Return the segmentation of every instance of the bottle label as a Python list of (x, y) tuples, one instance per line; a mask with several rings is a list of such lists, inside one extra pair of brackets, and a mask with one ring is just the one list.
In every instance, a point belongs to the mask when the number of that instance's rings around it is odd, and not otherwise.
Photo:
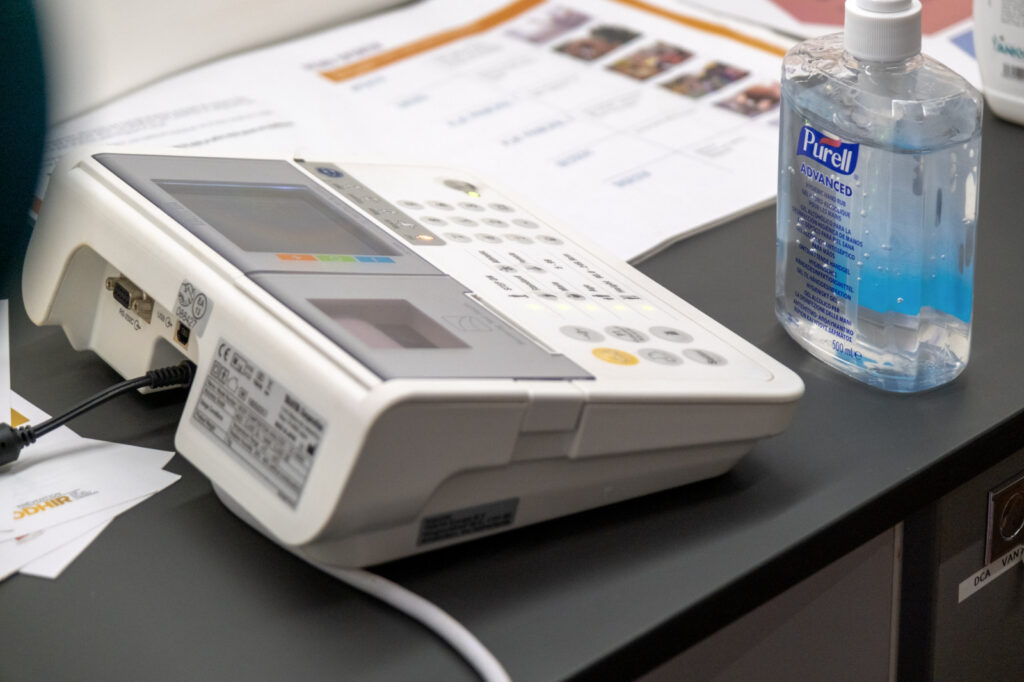
[(859, 143), (845, 143), (838, 139), (828, 136), (806, 124), (801, 130), (797, 140), (796, 154), (811, 158), (824, 165), (831, 170), (843, 175), (850, 175), (856, 170), (859, 148)]
[(836, 339), (845, 350), (852, 343), (854, 335), (853, 323), (847, 315), (847, 303), (856, 297), (855, 277), (850, 274), (862, 243), (854, 234), (851, 223), (851, 214), (853, 190), (851, 176), (857, 167), (859, 144), (846, 142), (826, 135), (805, 124), (796, 135), (794, 160), (807, 156), (808, 160), (793, 164), (795, 173), (785, 202), (791, 227), (796, 239), (789, 266), (792, 276), (790, 295), (792, 311), (808, 323), (818, 327)]

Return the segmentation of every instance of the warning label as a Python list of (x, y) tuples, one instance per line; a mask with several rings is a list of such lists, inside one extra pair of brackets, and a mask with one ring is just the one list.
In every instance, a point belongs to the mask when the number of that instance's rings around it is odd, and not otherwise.
[(283, 385), (236, 350), (230, 343), (221, 339), (191, 419), (192, 423), (206, 433), (224, 449), (249, 467), (252, 472), (294, 508), (297, 504), (312, 465), (327, 422), (301, 402)]
[(513, 498), (427, 517), (421, 523), (418, 545), (422, 545), (507, 526), (514, 522), (519, 498)]

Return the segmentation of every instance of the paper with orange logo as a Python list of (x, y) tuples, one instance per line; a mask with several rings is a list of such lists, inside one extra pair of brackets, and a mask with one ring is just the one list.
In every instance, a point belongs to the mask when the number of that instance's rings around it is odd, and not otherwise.
[(15, 534), (22, 535), (45, 529), (160, 490), (177, 480), (178, 476), (162, 470), (162, 466), (174, 454), (140, 447), (84, 439), (72, 444), (41, 440), (23, 452), (21, 458), (11, 466), (0, 485), (6, 485), (13, 504), (7, 511), (13, 519)]
[[(134, 501), (92, 516), (98, 517), (110, 516), (92, 528), (81, 534), (69, 528), (79, 522), (73, 522), (37, 533), (37, 537), (46, 536), (56, 549), (47, 551), (23, 566), (17, 571), (22, 574), (51, 579), (56, 579), (106, 528), (117, 514), (134, 506), (138, 503)], [(84, 522), (91, 520), (91, 516), (80, 520)], [(4, 572), (0, 566), (0, 575)]]
[[(51, 528), (19, 536), (9, 542), (0, 544), (0, 581), (19, 571), (41, 577), (55, 578), (103, 530), (116, 515), (134, 506), (135, 502), (129, 502)], [(70, 548), (70, 556), (65, 556)]]
[[(82, 438), (62, 426), (23, 451), (21, 458), (0, 474), (0, 512), (13, 527), (13, 531), (0, 534), (0, 579), (45, 556), (47, 560), (35, 573), (43, 575), (55, 575), (84, 548), (83, 536), (97, 532), (114, 517), (179, 479), (179, 475), (162, 470), (174, 453)], [(49, 417), (44, 412), (16, 394), (11, 393), (12, 407), (34, 423)]]

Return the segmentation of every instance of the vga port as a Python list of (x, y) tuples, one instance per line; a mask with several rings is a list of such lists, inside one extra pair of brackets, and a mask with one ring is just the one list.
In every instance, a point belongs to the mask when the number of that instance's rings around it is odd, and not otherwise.
[(114, 299), (123, 307), (130, 310), (147, 323), (151, 321), (153, 306), (153, 299), (126, 277), (107, 277), (105, 284), (107, 290), (112, 292)]

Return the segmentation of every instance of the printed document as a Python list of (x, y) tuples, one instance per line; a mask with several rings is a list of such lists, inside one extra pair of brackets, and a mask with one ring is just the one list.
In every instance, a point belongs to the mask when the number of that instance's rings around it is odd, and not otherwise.
[[(725, 16), (741, 17), (746, 21), (802, 38), (808, 38), (842, 31), (845, 13), (844, 2), (822, 2), (818, 0), (679, 0), (678, 7), (698, 6)], [(936, 59), (961, 75), (976, 87), (981, 88), (980, 72), (976, 62), (973, 39), (972, 0), (943, 0), (939, 2), (924, 1), (922, 11), (922, 52)]]
[(283, 44), (225, 59), (163, 81), (52, 129), (47, 148), (48, 169), (65, 151), (86, 143), (164, 146), (228, 153), (300, 155), (309, 158), (381, 160), (451, 166), (477, 172), (623, 258), (637, 260), (678, 239), (775, 200), (780, 60), (789, 42), (758, 28), (740, 26), (667, 0), (430, 0)]

